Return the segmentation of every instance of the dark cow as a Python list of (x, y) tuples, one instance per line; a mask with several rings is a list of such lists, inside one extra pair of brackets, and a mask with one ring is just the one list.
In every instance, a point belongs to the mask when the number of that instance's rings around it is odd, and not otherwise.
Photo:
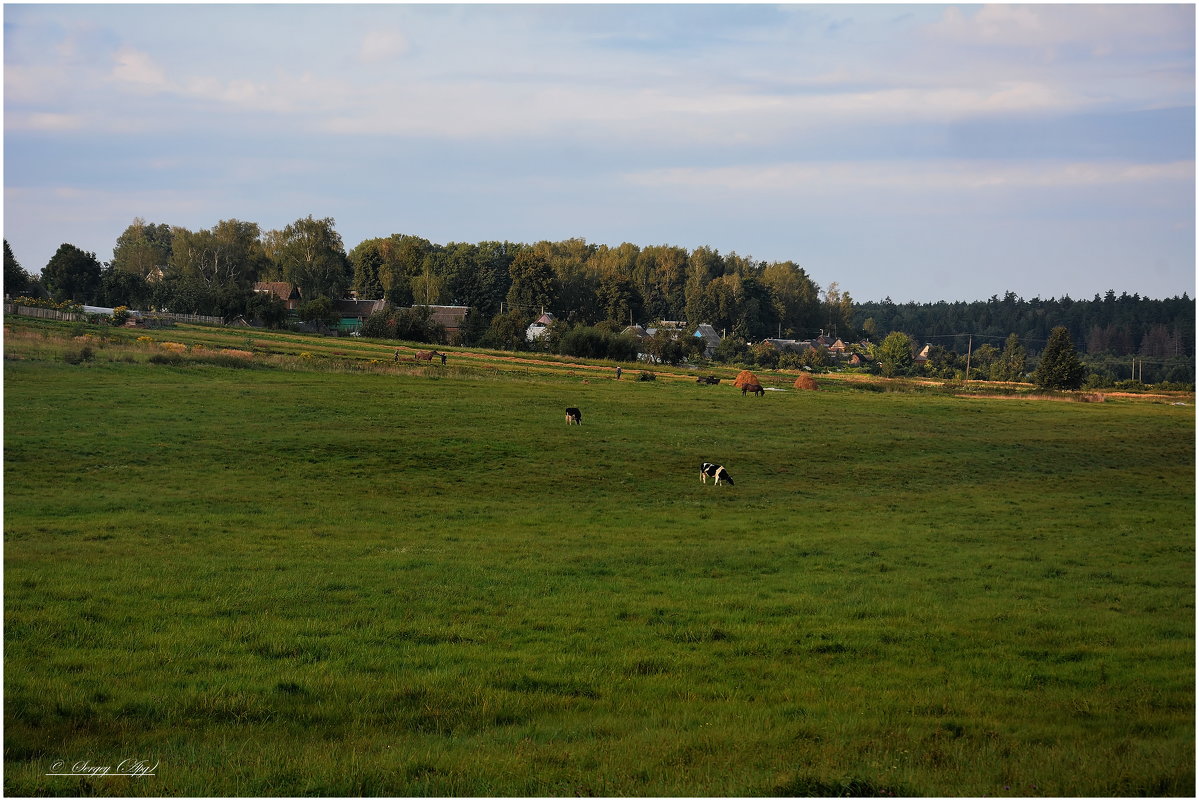
[(715, 376), (701, 376), (696, 379), (697, 384), (715, 385), (719, 384), (721, 379)]
[(567, 425), (576, 424), (581, 425), (581, 412), (578, 408), (570, 407), (565, 409), (565, 417)]
[(701, 479), (706, 485), (706, 480), (709, 476), (714, 478), (714, 482), (717, 486), (723, 482), (733, 486), (735, 483), (728, 472), (723, 466), (705, 462), (701, 467)]

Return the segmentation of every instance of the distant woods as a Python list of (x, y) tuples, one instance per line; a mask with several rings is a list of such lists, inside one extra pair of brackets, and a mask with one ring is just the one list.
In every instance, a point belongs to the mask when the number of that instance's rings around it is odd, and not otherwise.
[(1090, 300), (1021, 298), (1012, 293), (972, 302), (895, 303), (890, 300), (857, 302), (834, 281), (821, 287), (796, 261), (761, 261), (703, 246), (689, 250), (675, 245), (596, 245), (579, 238), (531, 244), (495, 241), (437, 244), (416, 235), (398, 234), (364, 240), (347, 251), (333, 219), (308, 216), (278, 230), (262, 230), (256, 223), (229, 219), (201, 231), (137, 219), (115, 241), (112, 262), (104, 263), (72, 245), (64, 244), (37, 277), (23, 270), (5, 241), (5, 294), (37, 294), (99, 306), (157, 309), (234, 318), (240, 315), (279, 324), (286, 320), (269, 298), (251, 290), (256, 281), (282, 281), (295, 285), (305, 303), (320, 298), (384, 298), (397, 306), (454, 305), (472, 308), (459, 337), (463, 342), (525, 347), (522, 329), (544, 312), (553, 313), (563, 333), (581, 326), (614, 335), (630, 324), (666, 320), (710, 324), (724, 337), (752, 344), (771, 337), (810, 339), (824, 331), (852, 344), (864, 338), (880, 344), (891, 332), (904, 332), (916, 346), (926, 343), (955, 354), (980, 353), (983, 360), (996, 356), (1013, 333), (1032, 354), (1041, 351), (1056, 326), (1064, 326), (1077, 350), (1092, 357), (1167, 359), (1194, 357), (1194, 302), (1187, 296), (1158, 300), (1111, 292)]

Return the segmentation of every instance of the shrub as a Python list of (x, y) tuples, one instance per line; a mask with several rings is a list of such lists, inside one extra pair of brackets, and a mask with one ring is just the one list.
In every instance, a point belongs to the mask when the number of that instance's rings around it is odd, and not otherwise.
[(86, 361), (90, 361), (94, 359), (94, 353), (92, 349), (89, 345), (85, 345), (78, 351), (70, 350), (65, 353), (63, 359), (69, 364), (79, 364)]
[(157, 353), (150, 356), (149, 363), (171, 366), (182, 366), (187, 362), (181, 354), (173, 353)]
[(653, 372), (643, 371), (639, 374), (638, 379), (640, 381), (651, 381), (656, 380), (656, 376)]
[(815, 372), (824, 372), (830, 361), (828, 351), (823, 346), (807, 348), (800, 356), (799, 360), (801, 368), (805, 368)]
[(754, 363), (758, 366), (770, 369), (778, 367), (780, 363), (780, 355), (773, 345), (764, 341), (753, 346), (751, 349), (753, 356)]
[(244, 369), (253, 369), (267, 366), (256, 362), (249, 358), (253, 354), (246, 354), (236, 351), (223, 351), (219, 353), (209, 353), (192, 359), (193, 363), (227, 368)]
[(788, 350), (779, 355), (778, 368), (785, 370), (797, 370), (802, 368), (803, 364), (799, 353)]
[(36, 308), (43, 308), (67, 312), (82, 313), (83, 305), (69, 300), (58, 302), (48, 299), (40, 299), (21, 296), (12, 300), (12, 303), (21, 306)]
[(749, 346), (742, 338), (731, 336), (721, 340), (713, 355), (713, 360), (724, 363), (733, 363), (743, 361), (749, 353)]
[(364, 322), (360, 330), (361, 336), (380, 339), (396, 337), (396, 322), (390, 309), (373, 312)]
[(330, 297), (319, 296), (300, 305), (297, 310), (297, 315), (300, 320), (317, 326), (326, 328), (336, 326), (339, 320), (339, 316)]
[(573, 356), (582, 358), (607, 359), (618, 361), (631, 361), (635, 359), (638, 347), (635, 339), (591, 326), (576, 326), (563, 334), (560, 339), (558, 351), (561, 355)]
[(111, 324), (114, 326), (122, 326), (127, 322), (131, 315), (130, 311), (127, 306), (122, 305), (115, 308), (111, 317)]

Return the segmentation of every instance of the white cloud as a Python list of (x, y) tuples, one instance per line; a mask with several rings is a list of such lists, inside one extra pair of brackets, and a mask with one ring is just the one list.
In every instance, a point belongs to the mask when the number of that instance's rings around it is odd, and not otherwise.
[[(650, 88), (554, 83), (427, 80), (419, 83), (385, 83), (333, 93), (343, 101), (332, 116), (317, 123), (326, 131), (342, 134), (424, 135), (469, 138), (520, 135), (564, 135), (578, 141), (635, 138), (649, 145), (674, 142), (718, 144), (739, 143), (778, 144), (798, 130), (821, 130), (845, 124), (883, 126), (893, 123), (944, 122), (980, 116), (1087, 110), (1099, 102), (1038, 82), (1014, 82), (972, 87), (908, 87), (862, 91), (798, 93), (751, 90), (731, 85), (701, 85), (682, 82)], [(369, 102), (371, 96), (388, 98), (388, 103)]]
[(407, 53), (409, 49), (409, 44), (406, 37), (397, 30), (389, 29), (377, 29), (367, 33), (363, 38), (359, 51), (359, 58), (365, 63), (377, 63), (394, 59)]
[(49, 112), (13, 112), (5, 115), (5, 129), (11, 131), (63, 132), (80, 130), (85, 127), (85, 119), (80, 115)]
[(811, 191), (870, 190), (900, 190), (904, 191), (1079, 188), (1135, 184), (1194, 182), (1195, 166), (1193, 160), (1161, 164), (1090, 162), (1076, 162), (997, 164), (993, 162), (955, 161), (940, 160), (929, 162), (841, 162), (794, 163), (706, 168), (670, 168), (627, 173), (623, 177), (627, 183), (644, 187), (690, 190), (697, 189), (745, 193), (769, 192), (804, 193)]
[(114, 56), (115, 65), (111, 74), (114, 79), (120, 82), (132, 84), (149, 88), (165, 88), (169, 85), (165, 73), (153, 60), (148, 54), (126, 46), (118, 50)]
[(1163, 47), (1186, 47), (1194, 35), (1194, 9), (1184, 5), (1124, 4), (1103, 4), (1083, 6), (1052, 4), (970, 6), (974, 13), (968, 13), (955, 6), (946, 9), (940, 21), (927, 30), (935, 38), (971, 45), (1041, 47), (1080, 45), (1095, 53), (1134, 52)]

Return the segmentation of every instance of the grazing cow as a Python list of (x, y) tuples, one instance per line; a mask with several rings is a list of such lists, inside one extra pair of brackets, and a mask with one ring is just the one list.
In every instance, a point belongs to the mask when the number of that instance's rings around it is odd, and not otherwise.
[(570, 407), (565, 410), (565, 420), (568, 425), (575, 424), (581, 425), (581, 412), (578, 408)]
[(696, 379), (697, 384), (715, 385), (719, 384), (721, 379), (715, 376), (701, 376)]
[(759, 384), (746, 384), (742, 386), (742, 393), (744, 397), (748, 391), (760, 396), (764, 396), (765, 392), (764, 388)]
[(717, 486), (723, 482), (734, 485), (735, 483), (728, 472), (723, 466), (705, 462), (701, 467), (701, 479), (706, 485), (706, 479), (710, 476), (714, 478), (714, 482)]

